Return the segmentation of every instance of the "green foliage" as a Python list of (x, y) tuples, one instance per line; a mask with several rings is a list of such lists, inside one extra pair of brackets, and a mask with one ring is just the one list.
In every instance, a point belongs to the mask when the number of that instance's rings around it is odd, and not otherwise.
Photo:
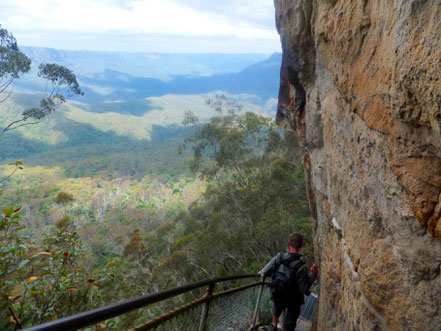
[(71, 218), (69, 216), (65, 215), (57, 220), (55, 223), (55, 227), (60, 230), (61, 233), (66, 232), (71, 232), (73, 228), (73, 222)]
[[(29, 167), (19, 176), (11, 176), (24, 165), (20, 160), (9, 164), (16, 169), (5, 177), (11, 183), (0, 197), (0, 206), (7, 206), (0, 214), (0, 328), (5, 330), (26, 327), (89, 309), (208, 277), (257, 271), (270, 257), (285, 246), (287, 236), (292, 230), (301, 231), (310, 240), (309, 214), (304, 191), (305, 185), (295, 138), (288, 133), (283, 136), (270, 119), (251, 112), (242, 113), (242, 106), (220, 94), (207, 102), (205, 107), (195, 104), (195, 96), (170, 96), (159, 103), (157, 98), (138, 103), (136, 111), (119, 114), (101, 113), (120, 107), (117, 102), (97, 113), (66, 105), (59, 121), (43, 127), (40, 131), (19, 131), (28, 137), (45, 136), (43, 145), (27, 145), (42, 153), (33, 160), (35, 164), (49, 165), (53, 168)], [(6, 30), (0, 28), (0, 94), (7, 94), (0, 101), (8, 118), (19, 117), (8, 124), (4, 118), (0, 135), (25, 125), (37, 123), (51, 113), (71, 95), (83, 95), (74, 73), (65, 67), (54, 64), (40, 64), (38, 76), (48, 82), (50, 92), (39, 100), (25, 96), (20, 110), (14, 102), (7, 102), (12, 82), (30, 69), (31, 61), (19, 50), (15, 38)], [(154, 316), (178, 303), (174, 301), (107, 321), (98, 326), (103, 328), (126, 329), (135, 322)], [(195, 113), (187, 112), (184, 121), (189, 128), (174, 127), (168, 118), (182, 119), (182, 110), (191, 104)], [(185, 167), (188, 145), (192, 150), (191, 170), (202, 179), (191, 176)], [(8, 149), (20, 148), (21, 142), (13, 133), (5, 143)], [(184, 134), (189, 134), (180, 149), (183, 154), (179, 158), (174, 151)], [(46, 136), (56, 127), (63, 132), (53, 141)], [(192, 299), (191, 294), (177, 299), (181, 303)], [(214, 115), (207, 123), (207, 106)], [(58, 143), (57, 148), (49, 149), (48, 144)], [(312, 253), (308, 245), (305, 253)], [(201, 122), (196, 114), (204, 116)]]
[[(19, 50), (15, 37), (5, 29), (1, 28), (0, 24), (0, 75), (1, 83), (4, 83), (12, 79), (18, 78), (22, 73), (26, 73), (30, 70), (31, 60), (24, 54)], [(5, 85), (1, 84), (2, 88)]]
[(59, 193), (58, 191), (55, 202), (58, 204), (65, 204), (74, 201), (73, 195), (70, 193), (62, 191), (60, 191)]
[(26, 261), (27, 249), (23, 239), (18, 235), (18, 231), (22, 229), (18, 221), (20, 217), (19, 213), (20, 209), (11, 206), (3, 209), (0, 215), (0, 297), (4, 297), (13, 287), (8, 281), (8, 276), (15, 272), (21, 266), (23, 266), (23, 261)]
[[(55, 64), (49, 64), (43, 63), (45, 64), (40, 64), (38, 76), (43, 78), (51, 82), (55, 86), (61, 86), (66, 85), (70, 93), (78, 95), (84, 95), (80, 88), (75, 75), (72, 70), (62, 66)], [(62, 98), (62, 95), (58, 95), (59, 98)]]
[(181, 226), (176, 243), (176, 255), (185, 250), (189, 264), (183, 265), (185, 275), (193, 271), (193, 277), (211, 276), (252, 271), (257, 271), (256, 265), (261, 265), (277, 252), (286, 248), (287, 239), (290, 232), (299, 231), (303, 233), (309, 243), (303, 252), (308, 253), (307, 260), (311, 260), (311, 230), (309, 222), (309, 209), (305, 193), (305, 185), (301, 160), (295, 137), (287, 131), (283, 138), (270, 119), (251, 113), (240, 114), (240, 106), (222, 96), (217, 96), (215, 100), (208, 101), (218, 114), (207, 123), (200, 126), (198, 130), (184, 141), (186, 146), (191, 145), (193, 152), (192, 168), (208, 181), (207, 189), (200, 199), (191, 205), (188, 211), (181, 214), (177, 220)]
[[(9, 228), (4, 237), (2, 266), (4, 282), (0, 284), (4, 300), (0, 306), (0, 328), (14, 328), (9, 307), (25, 326), (65, 316), (82, 310), (148, 294), (179, 285), (215, 276), (257, 272), (275, 253), (286, 248), (288, 234), (293, 231), (302, 231), (308, 243), (304, 250), (308, 261), (312, 258), (310, 219), (300, 154), (295, 136), (277, 129), (269, 118), (241, 111), (241, 105), (220, 96), (208, 102), (216, 115), (204, 124), (191, 114), (187, 124), (197, 123), (183, 143), (181, 160), (172, 152), (180, 138), (167, 145), (144, 148), (144, 155), (137, 149), (103, 149), (102, 155), (90, 157), (85, 147), (81, 156), (68, 161), (71, 167), (26, 167), (26, 173), (12, 178), (11, 183), (0, 197), (0, 205), (23, 205), (22, 218), (18, 219), (19, 210), (9, 206), (3, 212), (3, 226)], [(168, 302), (107, 321), (101, 327), (125, 329), (195, 297), (190, 294)], [(191, 152), (191, 163), (195, 176), (190, 176), (184, 167), (189, 148)], [(50, 159), (56, 163), (68, 156), (54, 154)], [(162, 155), (162, 163), (156, 160)]]
[[(270, 119), (250, 112), (240, 116), (238, 115), (243, 107), (236, 102), (228, 99), (222, 95), (218, 95), (213, 99), (208, 100), (207, 104), (215, 111), (216, 115), (207, 123), (201, 125), (195, 133), (186, 138), (181, 149), (182, 151), (187, 145), (191, 145), (193, 150), (193, 156), (191, 167), (192, 171), (199, 171), (203, 177), (211, 180), (218, 174), (221, 169), (229, 169), (234, 168), (238, 174), (249, 154), (253, 152), (253, 148), (257, 150), (262, 142), (261, 131), (272, 127)], [(194, 122), (194, 114), (188, 113), (184, 122)], [(211, 157), (206, 158), (204, 154)]]
[[(85, 273), (76, 269), (76, 260), (82, 253), (83, 247), (76, 233), (66, 232), (70, 224), (66, 219), (58, 221), (58, 229), (51, 236), (47, 236), (42, 239), (42, 247), (38, 247), (38, 243), (26, 239), (24, 228), (18, 221), (20, 208), (11, 207), (3, 208), (0, 218), (0, 295), (1, 299), (0, 308), (1, 321), (0, 325), (2, 329), (33, 325), (55, 317), (64, 310), (71, 310), (75, 306), (74, 302), (83, 301), (70, 292), (80, 291), (76, 286)], [(5, 125), (0, 131), (0, 137), (6, 132), (23, 126), (36, 123), (27, 120), (40, 120), (52, 112), (60, 104), (66, 101), (64, 93), (81, 95), (82, 94), (75, 76), (71, 70), (55, 64), (40, 64), (38, 76), (48, 81), (52, 88), (48, 96), (41, 99), (39, 107), (32, 107), (23, 111), (21, 117)], [(6, 101), (12, 93), (11, 87), (14, 80), (30, 70), (31, 60), (19, 50), (16, 40), (7, 30), (0, 27), (0, 94), (5, 93), (1, 98), (0, 103)], [(21, 160), (10, 164), (16, 166), (12, 173), (0, 180), (0, 184), (11, 178), (18, 169), (23, 169)], [(58, 203), (65, 203), (73, 199), (71, 195), (64, 192), (57, 197)], [(54, 306), (62, 300), (70, 301), (66, 309), (62, 305)], [(81, 307), (77, 305), (76, 310)]]
[[(30, 122), (27, 120), (35, 120), (39, 121), (55, 110), (57, 106), (65, 102), (66, 100), (64, 93), (70, 96), (83, 94), (76, 79), (75, 74), (70, 70), (62, 66), (55, 64), (40, 64), (38, 76), (46, 80), (52, 86), (48, 96), (41, 99), (39, 107), (31, 107), (23, 111), (21, 118), (12, 121), (0, 130), (0, 137), (6, 132), (13, 130), (23, 126), (37, 123), (39, 122)], [(15, 38), (5, 29), (0, 27), (0, 103), (6, 101), (12, 95), (12, 84), (15, 79), (19, 78), (21, 74), (30, 71), (31, 60), (23, 53), (19, 49)], [(7, 95), (2, 96), (3, 92)]]
[(81, 264), (87, 249), (75, 232), (66, 231), (66, 221), (61, 222), (64, 228), (60, 226), (47, 235), (43, 236), (40, 244), (30, 240), (23, 240), (17, 214), (19, 210), (10, 207), (3, 210), (1, 236), (0, 259), (1, 268), (0, 275), (0, 312), (1, 320), (0, 325), (1, 329), (14, 329), (18, 319), (21, 326), (29, 326), (41, 323), (45, 321), (78, 311), (92, 304), (91, 300), (96, 297), (98, 291), (90, 280), (85, 268)]
[[(3, 182), (4, 183), (8, 180), (15, 174), (17, 170), (23, 170), (23, 162), (21, 161), (17, 161), (13, 163), (9, 163), (8, 166), (15, 166), (14, 170), (7, 175), (6, 177), (0, 178), (0, 185), (3, 186)], [(3, 189), (0, 190), (0, 196), (3, 192)]]
[(41, 99), (39, 107), (29, 108), (22, 113), (24, 122), (29, 119), (41, 120), (47, 116), (56, 109), (57, 106), (67, 101), (62, 91), (65, 90), (65, 92), (68, 96), (79, 95), (84, 95), (80, 88), (73, 71), (65, 67), (55, 64), (41, 64), (39, 67), (39, 71), (38, 76), (46, 80), (51, 84), (52, 88), (49, 96)]

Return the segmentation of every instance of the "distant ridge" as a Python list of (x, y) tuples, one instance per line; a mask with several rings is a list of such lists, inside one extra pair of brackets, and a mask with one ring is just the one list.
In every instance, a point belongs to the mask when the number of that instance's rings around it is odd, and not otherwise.
[[(86, 95), (76, 100), (91, 104), (119, 100), (133, 100), (170, 94), (199, 94), (217, 91), (233, 94), (248, 94), (254, 97), (255, 103), (264, 104), (268, 99), (277, 97), (281, 56), (280, 52), (270, 56), (262, 54), (165, 54), (93, 52), (89, 51), (60, 51), (52, 49), (28, 48), (22, 49), (33, 59), (35, 64), (42, 62), (55, 62), (73, 68)], [(26, 79), (18, 81), (17, 87), (21, 90), (30, 92), (39, 91), (44, 87), (37, 80)], [(153, 76), (160, 71), (166, 79), (148, 77), (148, 72)], [(179, 68), (174, 72), (175, 67)]]
[(141, 53), (119, 52), (87, 51), (60, 50), (51, 48), (29, 47), (21, 47), (21, 50), (32, 59), (34, 63), (49, 62), (54, 62), (63, 65), (68, 66), (80, 75), (90, 76), (107, 70), (116, 71), (138, 77), (145, 77), (166, 80), (178, 75), (185, 75), (204, 76), (222, 73), (236, 73), (255, 63), (262, 61), (268, 58), (271, 54), (232, 54), (206, 53), (196, 54), (174, 53)]
[[(256, 96), (257, 103), (262, 104), (268, 99), (277, 97), (281, 58), (281, 54), (275, 54), (266, 60), (250, 66), (238, 73), (228, 74), (218, 74), (206, 77), (182, 76), (177, 76), (173, 80), (166, 82), (156, 79), (135, 77), (128, 75), (122, 75), (121, 73), (113, 71), (107, 71), (91, 78), (86, 77), (80, 78), (84, 83), (85, 96), (81, 101), (91, 103), (116, 100), (130, 100), (170, 94), (202, 94), (217, 91), (222, 91), (232, 94), (248, 94)], [(107, 94), (101, 94), (91, 88), (91, 86), (105, 86), (111, 92)]]

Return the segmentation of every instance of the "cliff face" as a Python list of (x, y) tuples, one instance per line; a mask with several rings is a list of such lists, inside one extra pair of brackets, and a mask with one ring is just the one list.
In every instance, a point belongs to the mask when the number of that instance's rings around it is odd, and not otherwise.
[(318, 330), (441, 330), (441, 18), (441, 0), (275, 0), (277, 27), (281, 37), (283, 53), (277, 122), (283, 127), (298, 132), (304, 151), (304, 163), (308, 184), (308, 194), (314, 218), (316, 251), (321, 270)]

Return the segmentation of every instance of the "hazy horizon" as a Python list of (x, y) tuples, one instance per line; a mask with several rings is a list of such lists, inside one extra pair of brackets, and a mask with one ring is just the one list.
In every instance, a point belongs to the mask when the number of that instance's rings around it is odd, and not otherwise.
[[(137, 54), (156, 55), (166, 55), (164, 54), (177, 55), (181, 54), (184, 55), (217, 55), (221, 54), (230, 55), (266, 55), (270, 56), (274, 54), (281, 54), (282, 50), (270, 52), (213, 52), (208, 51), (204, 52), (188, 52), (172, 51), (168, 52), (154, 51), (142, 51), (110, 50), (104, 50), (82, 49), (72, 49), (52, 47), (45, 46), (25, 45), (21, 44), (18, 39), (18, 46), (22, 49), (44, 49), (60, 51), (73, 52), (84, 52), (107, 53)], [(14, 32), (7, 30), (12, 33)]]

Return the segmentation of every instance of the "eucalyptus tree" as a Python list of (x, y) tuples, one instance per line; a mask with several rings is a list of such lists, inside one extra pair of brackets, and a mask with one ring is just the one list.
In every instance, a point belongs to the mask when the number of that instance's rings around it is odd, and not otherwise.
[[(43, 238), (41, 243), (34, 242), (21, 230), (25, 229), (19, 221), (21, 208), (0, 206), (0, 275), (0, 329), (15, 329), (41, 322), (47, 319), (54, 318), (64, 306), (55, 306), (58, 301), (67, 299), (71, 302), (68, 306), (73, 308), (75, 300), (81, 300), (74, 295), (81, 290), (73, 286), (79, 284), (85, 273), (77, 270), (77, 261), (81, 259), (83, 247), (75, 233), (63, 232), (59, 229), (50, 236)], [(70, 69), (60, 65), (48, 63), (39, 64), (38, 76), (47, 81), (48, 93), (35, 105), (22, 111), (16, 118), (6, 119), (2, 105), (13, 93), (14, 82), (24, 74), (30, 72), (32, 62), (30, 58), (20, 51), (15, 38), (10, 32), (0, 26), (0, 115), (3, 125), (0, 129), (0, 138), (7, 132), (25, 126), (39, 123), (72, 95), (83, 95), (75, 75)], [(0, 180), (0, 185), (13, 175), (24, 164), (20, 161), (9, 164), (15, 167), (12, 173)], [(83, 285), (84, 293), (89, 292), (89, 287)]]
[[(5, 122), (0, 128), (0, 137), (7, 132), (23, 126), (37, 124), (44, 118), (54, 111), (58, 106), (66, 102), (66, 98), (75, 95), (83, 95), (75, 75), (72, 70), (60, 65), (52, 63), (43, 63), (39, 65), (38, 76), (47, 81), (49, 88), (47, 95), (40, 100), (39, 104), (24, 110), (19, 117)], [(19, 79), (24, 74), (30, 72), (32, 62), (30, 58), (20, 51), (15, 37), (0, 25), (0, 104), (5, 102), (12, 94), (15, 80)], [(18, 161), (9, 165), (14, 166), (14, 170), (7, 176), (0, 179), (0, 185), (8, 179), (18, 170), (22, 168), (22, 162)], [(3, 115), (0, 107), (0, 119)]]
[[(215, 115), (206, 123), (200, 123), (193, 113), (188, 113), (184, 123), (198, 126), (194, 133), (186, 138), (182, 148), (189, 147), (194, 151), (190, 167), (206, 180), (206, 190), (199, 199), (190, 206), (188, 212), (182, 213), (175, 222), (182, 225), (181, 239), (177, 243), (175, 254), (187, 257), (188, 265), (198, 277), (245, 272), (253, 272), (274, 254), (286, 247), (288, 233), (300, 230), (311, 243), (310, 215), (306, 193), (301, 152), (294, 135), (275, 126), (273, 119), (251, 112), (244, 112), (239, 104), (223, 96), (217, 96), (207, 103), (215, 111)], [(305, 252), (310, 254), (311, 248), (309, 244)]]
[[(47, 81), (50, 88), (48, 94), (40, 100), (39, 104), (23, 111), (21, 116), (0, 128), (0, 138), (5, 132), (13, 130), (26, 125), (37, 124), (45, 117), (55, 110), (57, 106), (65, 102), (67, 97), (75, 95), (83, 95), (73, 71), (63, 66), (52, 63), (43, 63), (39, 65), (38, 76)], [(12, 95), (13, 91), (14, 81), (30, 71), (32, 62), (30, 58), (20, 51), (15, 37), (7, 30), (0, 26), (0, 103), (4, 102)]]

